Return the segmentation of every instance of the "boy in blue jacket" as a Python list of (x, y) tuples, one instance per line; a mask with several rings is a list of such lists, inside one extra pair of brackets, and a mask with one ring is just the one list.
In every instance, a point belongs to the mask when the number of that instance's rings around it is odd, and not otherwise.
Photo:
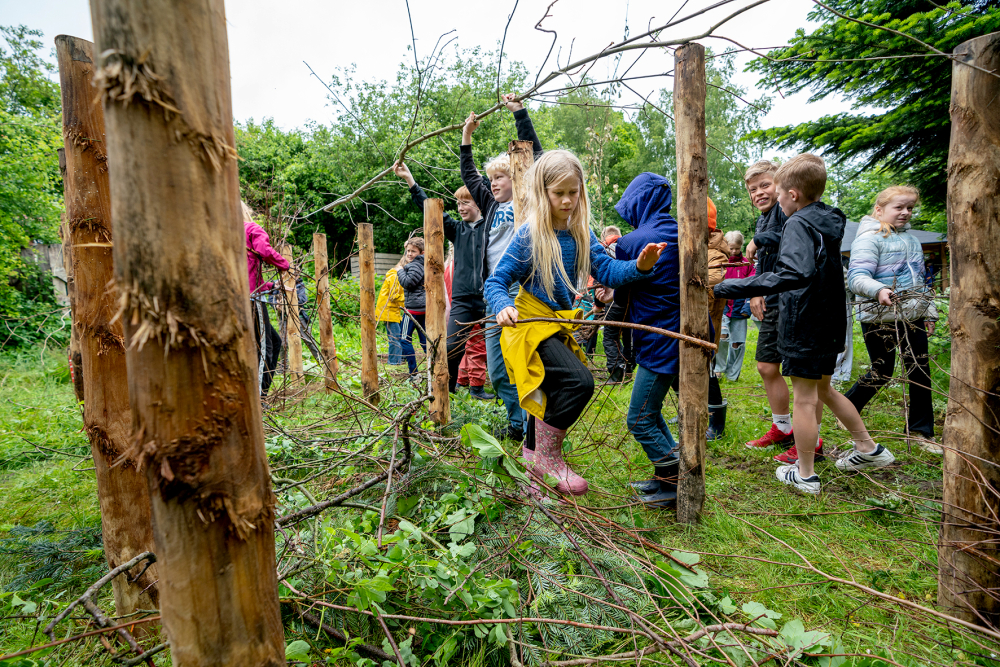
[[(670, 214), (672, 195), (669, 181), (662, 176), (647, 172), (636, 177), (625, 190), (615, 209), (635, 230), (619, 239), (615, 251), (618, 260), (635, 260), (648, 243), (667, 243), (651, 277), (615, 290), (614, 303), (626, 309), (626, 321), (678, 331), (680, 326), (680, 295), (677, 221)], [(678, 372), (679, 351), (678, 340), (657, 334), (636, 330), (632, 332), (637, 367), (627, 417), (628, 430), (643, 448), (654, 467), (653, 479), (630, 484), (640, 495), (640, 501), (651, 507), (669, 507), (675, 503), (679, 465), (675, 442), (661, 412), (666, 394)]]
[(818, 430), (815, 416), (820, 403), (825, 404), (853, 435), (853, 449), (835, 463), (840, 470), (851, 471), (890, 465), (895, 460), (889, 450), (873, 441), (853, 404), (830, 385), (837, 357), (843, 349), (847, 310), (834, 305), (844, 303), (845, 297), (840, 251), (846, 220), (842, 212), (819, 201), (825, 189), (827, 175), (823, 159), (807, 153), (798, 155), (784, 163), (775, 174), (779, 206), (788, 218), (782, 234), (777, 265), (774, 272), (741, 279), (724, 281), (713, 288), (715, 297), (731, 299), (780, 293), (778, 345), (782, 360), (782, 375), (791, 377), (794, 395), (793, 424), (798, 461), (775, 470), (778, 480), (806, 493), (818, 494), (821, 488), (820, 479), (813, 469)]

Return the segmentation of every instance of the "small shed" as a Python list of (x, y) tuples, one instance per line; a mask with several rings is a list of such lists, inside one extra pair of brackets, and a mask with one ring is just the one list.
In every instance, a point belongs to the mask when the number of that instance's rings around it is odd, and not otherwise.
[[(942, 291), (948, 287), (950, 283), (948, 273), (949, 267), (948, 240), (945, 234), (913, 229), (909, 232), (920, 241), (924, 254), (926, 267), (936, 289)], [(844, 235), (841, 245), (842, 255), (849, 260), (851, 246), (857, 234), (859, 223), (847, 221)]]
[[(376, 275), (383, 276), (399, 262), (403, 255), (399, 254), (385, 253), (375, 253), (375, 260), (374, 265)], [(351, 274), (355, 279), (360, 279), (360, 261), (357, 255), (350, 256), (350, 264)]]

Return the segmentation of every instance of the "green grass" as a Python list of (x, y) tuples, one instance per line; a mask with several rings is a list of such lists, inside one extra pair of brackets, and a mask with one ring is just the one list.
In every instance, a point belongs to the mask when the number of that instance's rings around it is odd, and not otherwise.
[[(675, 524), (673, 512), (628, 508), (627, 481), (646, 477), (651, 467), (638, 444), (627, 434), (624, 424), (631, 386), (602, 386), (586, 413), (571, 432), (573, 466), (588, 478), (594, 490), (583, 501), (624, 526), (648, 530), (646, 537), (671, 548), (703, 553), (713, 590), (720, 596), (728, 594), (738, 605), (751, 599), (815, 629), (835, 634), (847, 652), (885, 651), (901, 665), (974, 664), (935, 642), (950, 642), (947, 631), (850, 587), (827, 582), (815, 572), (783, 564), (803, 565), (803, 557), (825, 573), (931, 606), (936, 598), (936, 527), (933, 502), (941, 499), (940, 458), (908, 447), (901, 439), (903, 386), (897, 383), (882, 390), (863, 415), (869, 427), (894, 453), (901, 464), (866, 477), (840, 475), (829, 461), (816, 465), (825, 487), (818, 498), (799, 495), (774, 480), (773, 451), (751, 451), (742, 445), (769, 428), (770, 414), (753, 358), (757, 330), (751, 326), (742, 376), (737, 383), (723, 382), (723, 394), (730, 403), (725, 437), (708, 445), (707, 498), (703, 522), (694, 528)], [(0, 539), (9, 539), (11, 528), (47, 521), (60, 531), (91, 528), (100, 524), (94, 479), (87, 460), (88, 446), (62, 353), (32, 351), (0, 355)], [(312, 428), (318, 420), (329, 419), (331, 430), (352, 428), (344, 400), (317, 392), (270, 414), (285, 431)], [(460, 396), (452, 405), (453, 424), (444, 432), (454, 434), (463, 423), (477, 423), (486, 428), (504, 423), (502, 408)], [(360, 341), (355, 326), (336, 326), (342, 386), (358, 385)], [(304, 451), (270, 429), (267, 448), (275, 469), (323, 455), (310, 449)], [(0, 620), (0, 653), (25, 646), (35, 633), (35, 622)], [(848, 438), (827, 410), (821, 432), (827, 452), (844, 445)], [(0, 590), (24, 570), (18, 557), (0, 552)], [(384, 388), (382, 407), (404, 404), (416, 395), (412, 388), (397, 384)], [(54, 581), (37, 597), (62, 599), (79, 592), (80, 583)], [(866, 371), (868, 359), (858, 331), (855, 337), (854, 377)], [(320, 479), (308, 489), (323, 498), (345, 480)], [(81, 554), (75, 572), (103, 562), (103, 556), (90, 552)], [(941, 356), (934, 380), (946, 391), (947, 357)], [(944, 397), (935, 397), (937, 414), (943, 413)], [(668, 398), (664, 416), (674, 415), (672, 399)], [(81, 664), (86, 650), (66, 664)], [(399, 370), (379, 368), (385, 378)]]

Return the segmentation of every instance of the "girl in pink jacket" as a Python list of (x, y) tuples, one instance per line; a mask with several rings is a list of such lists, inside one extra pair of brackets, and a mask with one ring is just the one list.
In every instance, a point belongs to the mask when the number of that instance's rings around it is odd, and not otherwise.
[(267, 263), (283, 271), (289, 270), (289, 263), (270, 244), (268, 235), (264, 229), (252, 220), (250, 209), (245, 203), (241, 202), (243, 212), (252, 316), (258, 355), (258, 381), (261, 397), (264, 398), (269, 390), (281, 351), (281, 338), (271, 323), (265, 300), (265, 294), (273, 287), (273, 283), (264, 281), (262, 275), (262, 263)]

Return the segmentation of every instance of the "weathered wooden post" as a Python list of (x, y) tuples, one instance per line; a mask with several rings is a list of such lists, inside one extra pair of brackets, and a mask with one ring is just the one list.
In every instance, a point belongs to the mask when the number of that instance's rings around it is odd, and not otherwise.
[(376, 327), (375, 310), (375, 277), (373, 227), (371, 223), (358, 223), (359, 249), (361, 330), (362, 358), (362, 371), (361, 375), (362, 391), (364, 398), (377, 406), (379, 400), (379, 381), (377, 369)]
[[(681, 333), (704, 340), (710, 340), (708, 315), (707, 268), (708, 227), (707, 188), (708, 184), (705, 112), (706, 88), (704, 46), (692, 43), (679, 47), (675, 52), (674, 100), (677, 166), (677, 207), (680, 266)], [(679, 414), (680, 440), (680, 471), (677, 506), (678, 522), (698, 523), (705, 499), (705, 463), (708, 393), (708, 354), (705, 348), (681, 341), (680, 347)]]
[(127, 346), (133, 452), (141, 460), (151, 494), (160, 583), (160, 610), (175, 666), (188, 667), (215, 665), (277, 666), (285, 664), (283, 633), (278, 604), (274, 530), (274, 499), (265, 451), (238, 179), (231, 102), (226, 21), (223, 0), (91, 0), (91, 10), (96, 41), (95, 86), (104, 106), (113, 210), (115, 273)]
[(426, 316), (425, 320), (428, 352), (432, 378), (430, 416), (437, 425), (447, 424), (450, 420), (449, 374), (447, 352), (447, 342), (446, 293), (444, 281), (444, 257), (443, 202), (439, 199), (429, 199), (424, 202), (424, 237), (425, 243), (424, 264), (425, 268)]
[[(55, 39), (60, 73), (66, 167), (64, 182), (68, 234), (63, 238), (68, 258), (67, 275), (72, 277), (72, 314), (79, 347), (84, 404), (84, 422), (95, 464), (105, 557), (112, 569), (147, 551), (155, 551), (150, 500), (145, 477), (132, 456), (123, 456), (130, 449), (131, 421), (125, 347), (121, 322), (116, 320), (117, 292), (108, 286), (113, 280), (111, 197), (108, 175), (103, 109), (93, 104), (94, 52), (91, 42), (62, 34)], [(158, 606), (157, 571), (155, 565), (134, 583), (127, 577), (116, 577), (112, 582), (117, 614), (122, 615)]]
[[(62, 245), (63, 264), (66, 275), (67, 293), (70, 309), (71, 332), (70, 336), (68, 360), (75, 396), (78, 402), (82, 402), (84, 398), (82, 367), (82, 360), (79, 337), (79, 332), (73, 318), (74, 305), (73, 262), (71, 233), (65, 209), (62, 214), (59, 232)], [(60, 172), (65, 184), (67, 180), (66, 155), (65, 147), (57, 149)], [(64, 199), (67, 203), (70, 199), (64, 194)], [(101, 115), (103, 121), (103, 111)]]
[(939, 572), (938, 604), (953, 615), (977, 624), (1000, 626), (1000, 520), (997, 513), (1000, 502), (1000, 435), (997, 431), (1000, 412), (1000, 292), (1000, 206), (1000, 107), (995, 103), (1000, 94), (1000, 81), (992, 72), (1000, 71), (1000, 31), (964, 42), (954, 50), (951, 114), (952, 125), (948, 169), (948, 217), (951, 252), (951, 283), (949, 321), (952, 341), (951, 381), (944, 429), (943, 508), (938, 558)]
[(284, 293), (284, 298), (282, 306), (284, 312), (286, 325), (285, 329), (286, 337), (287, 367), (290, 387), (301, 383), (304, 378), (304, 373), (298, 299), (297, 295), (293, 248), (290, 244), (283, 244), (280, 252), (289, 265), (289, 271), (282, 272), (282, 278)]
[(324, 363), (325, 388), (329, 391), (338, 389), (336, 378), (339, 369), (331, 315), (329, 281), (329, 271), (327, 241), (326, 234), (317, 233), (313, 234), (313, 251), (316, 283), (317, 317), (319, 321), (320, 337), (320, 346)]
[(508, 151), (510, 156), (512, 184), (513, 188), (514, 213), (516, 224), (521, 224), (524, 220), (524, 213), (527, 207), (528, 187), (524, 180), (524, 175), (533, 164), (534, 157), (533, 150), (533, 143), (529, 141), (516, 140), (509, 143)]

